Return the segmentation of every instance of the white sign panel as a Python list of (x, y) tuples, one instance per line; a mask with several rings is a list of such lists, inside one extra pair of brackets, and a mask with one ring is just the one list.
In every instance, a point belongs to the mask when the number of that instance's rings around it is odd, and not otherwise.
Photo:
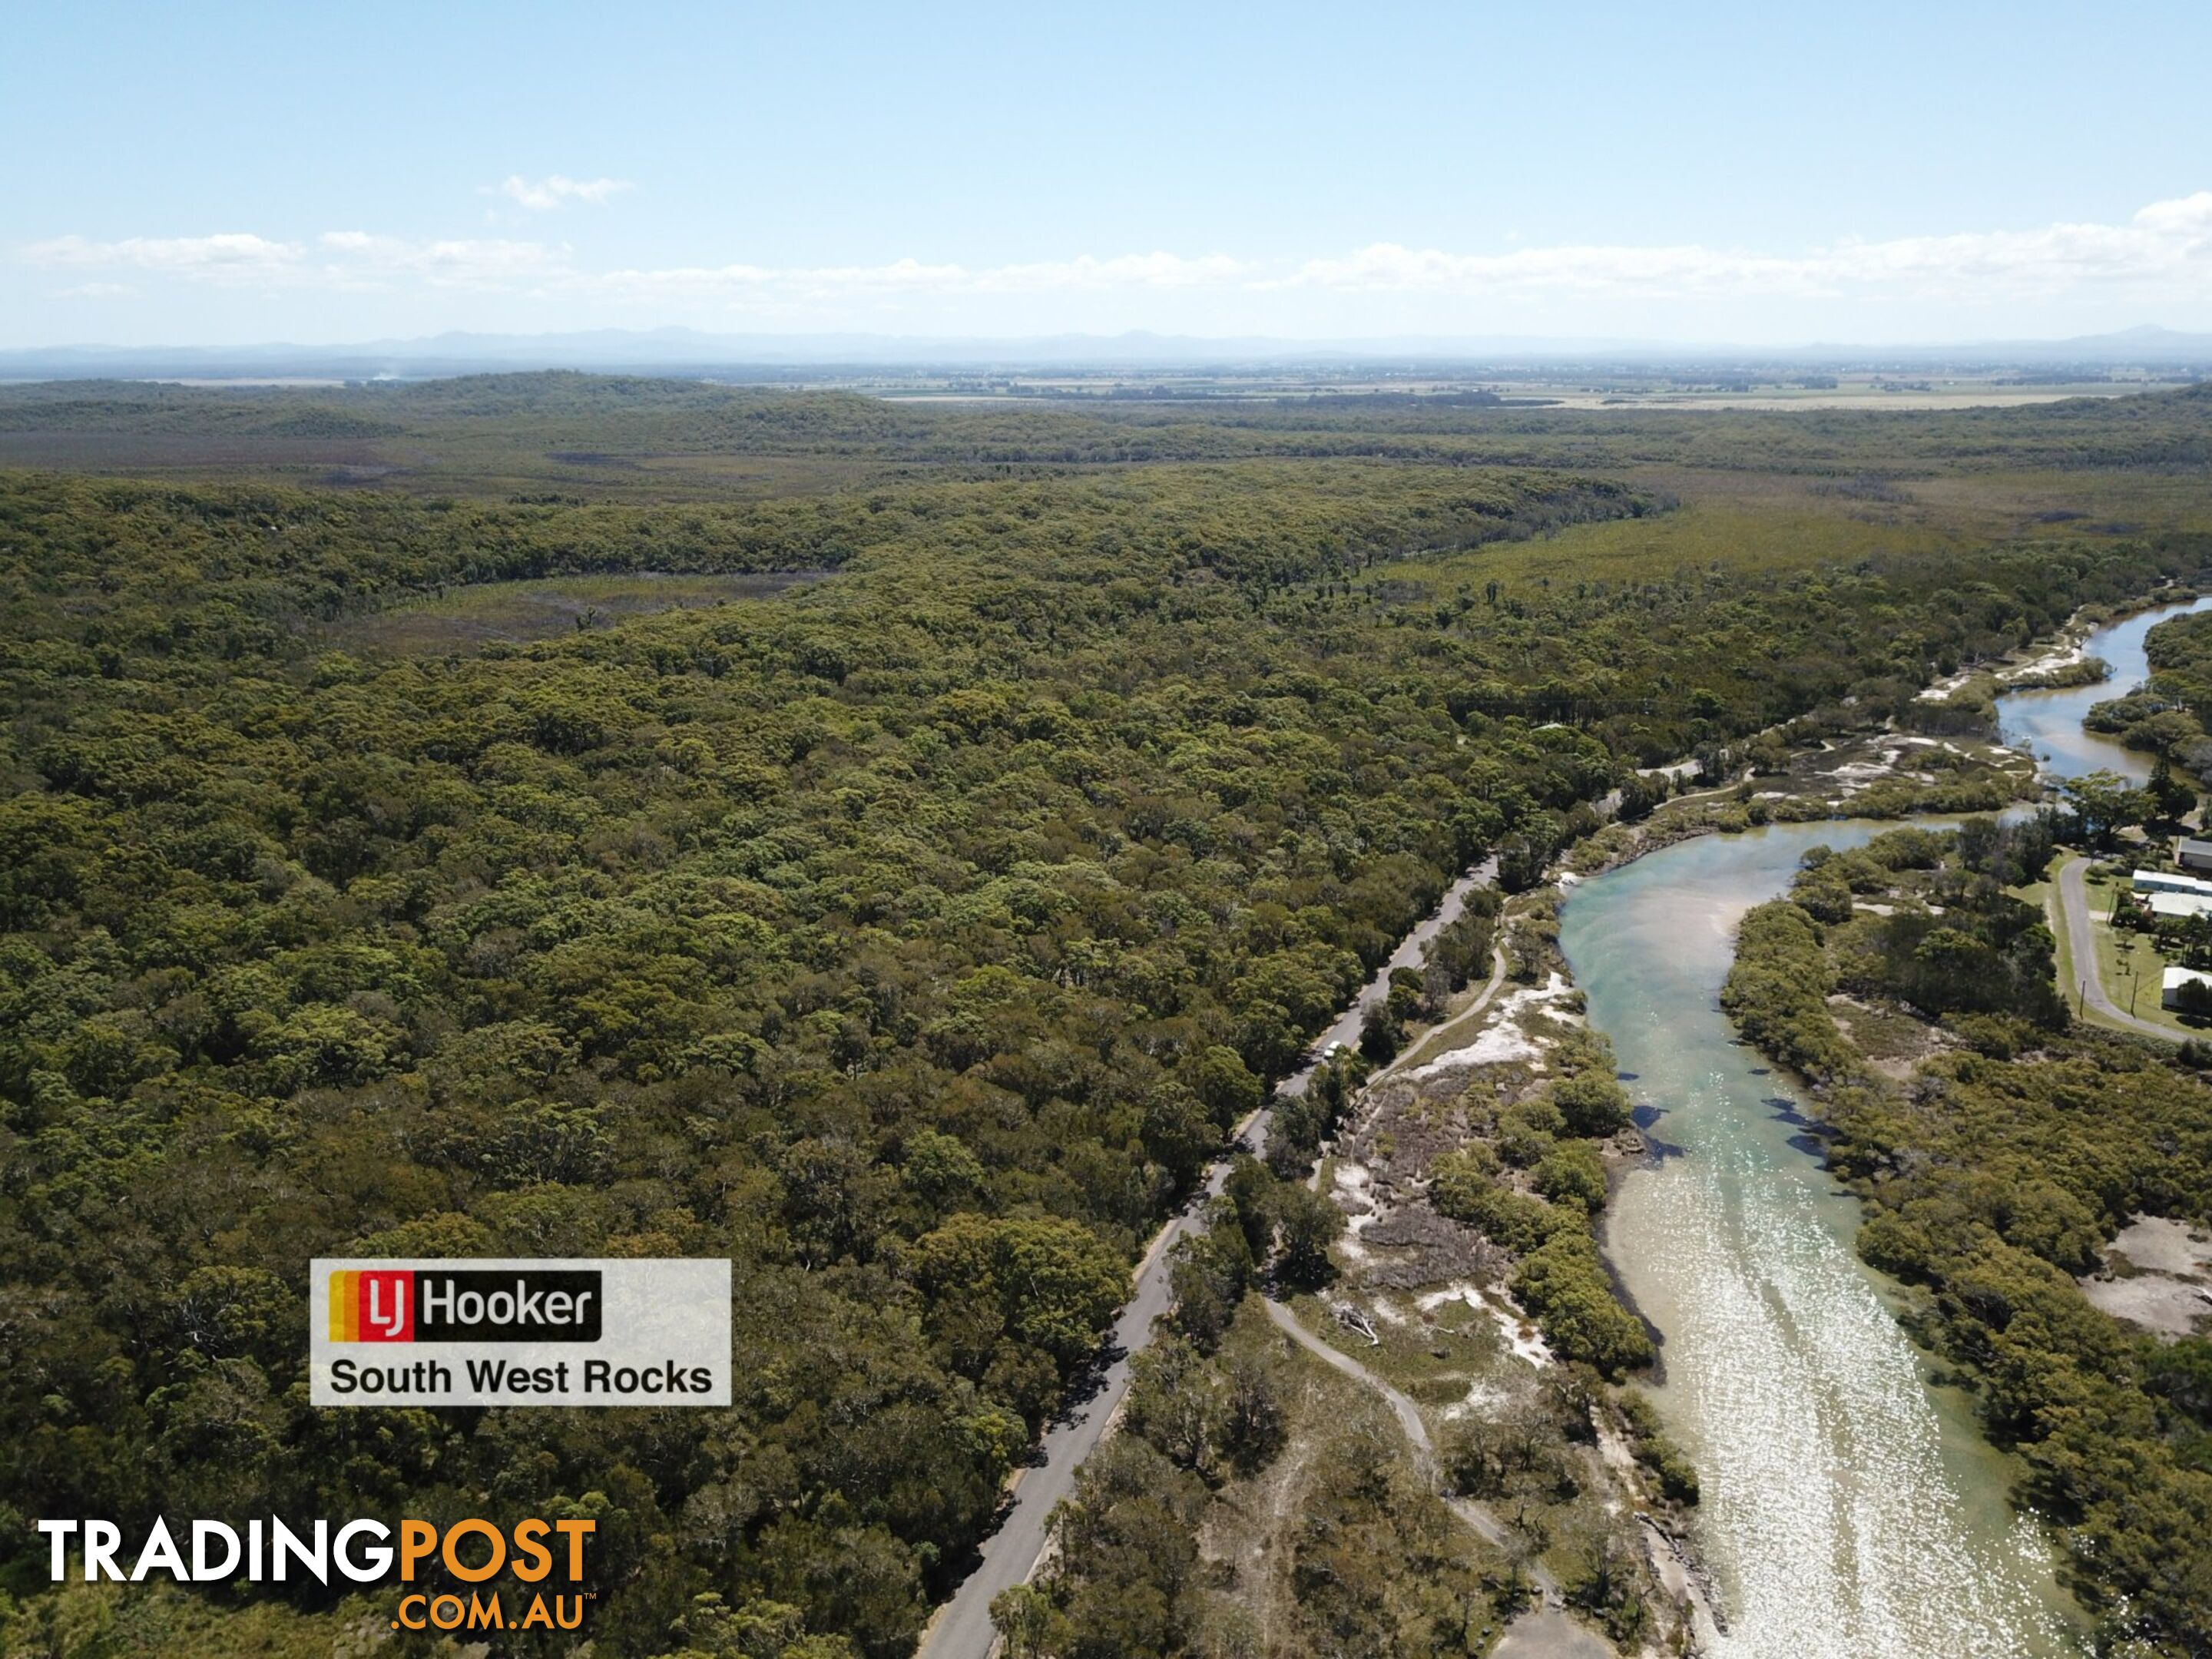
[(731, 1265), (727, 1259), (578, 1259), (315, 1260), (311, 1265), (311, 1401), (317, 1406), (727, 1406), (732, 1400)]

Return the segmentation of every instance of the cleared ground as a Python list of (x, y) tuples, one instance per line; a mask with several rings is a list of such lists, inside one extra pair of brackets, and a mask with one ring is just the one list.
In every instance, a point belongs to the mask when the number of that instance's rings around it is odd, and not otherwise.
[(2138, 1215), (2117, 1236), (2105, 1252), (2105, 1270), (2079, 1281), (2087, 1299), (2109, 1315), (2171, 1336), (2191, 1336), (2212, 1324), (2212, 1235), (2179, 1219)]

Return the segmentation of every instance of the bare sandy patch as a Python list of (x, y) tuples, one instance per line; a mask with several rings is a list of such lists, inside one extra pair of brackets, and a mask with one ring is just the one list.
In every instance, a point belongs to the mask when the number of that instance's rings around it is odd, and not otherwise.
[(2136, 1216), (2106, 1249), (2106, 1271), (2079, 1280), (2087, 1299), (2106, 1313), (2146, 1328), (2172, 1336), (2192, 1335), (2212, 1324), (2212, 1232), (2172, 1218)]

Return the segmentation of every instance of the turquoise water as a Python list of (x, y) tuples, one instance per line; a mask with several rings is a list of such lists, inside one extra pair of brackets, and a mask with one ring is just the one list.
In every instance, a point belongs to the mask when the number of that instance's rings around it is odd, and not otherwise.
[[(1740, 1043), (1717, 1003), (1743, 911), (1784, 892), (1807, 849), (1861, 845), (1887, 825), (1847, 822), (1789, 826), (1682, 842), (1575, 888), (1563, 912), (1561, 943), (1595, 1026), (1607, 1032), (1668, 1156), (1626, 1177), (1607, 1218), (1607, 1254), (1644, 1314), (1663, 1334), (1664, 1381), (1653, 1390), (1664, 1419), (1697, 1461), (1705, 1487), (1698, 1533), (1730, 1626), (1718, 1651), (1752, 1659), (1995, 1659), (2077, 1652), (2078, 1613), (2055, 1581), (2048, 1546), (2007, 1501), (2013, 1472), (1979, 1437), (1967, 1397), (1926, 1383), (1926, 1361), (1894, 1321), (1889, 1285), (1856, 1256), (1859, 1206), (1829, 1181), (1804, 1130), (1795, 1089)], [(2086, 647), (2113, 665), (2113, 678), (2093, 687), (2013, 694), (1998, 700), (2001, 732), (2061, 778), (2100, 769), (2146, 778), (2147, 761), (2080, 728), (2087, 708), (2147, 678), (2143, 635), (2164, 617), (2212, 605), (2209, 599), (2141, 614), (2091, 635)]]
[(1887, 825), (1856, 822), (1789, 826), (1682, 842), (1577, 887), (1563, 914), (1562, 944), (1595, 1025), (1611, 1036), (1633, 1097), (1662, 1110), (1650, 1131), (1672, 1154), (1628, 1176), (1608, 1216), (1607, 1253), (1643, 1312), (1663, 1334), (1664, 1382), (1652, 1391), (1665, 1420), (1697, 1461), (1704, 1487), (1698, 1531), (1730, 1626), (1717, 1650), (1752, 1659), (1996, 1659), (2074, 1652), (2069, 1610), (2037, 1530), (2010, 1510), (2006, 1464), (1980, 1440), (1966, 1397), (1925, 1385), (1925, 1361), (1894, 1321), (1883, 1281), (1856, 1257), (1858, 1205), (1829, 1182), (1794, 1115), (1795, 1091), (1734, 1036), (1717, 1002), (1741, 913), (1784, 890), (1806, 849), (1860, 845)]
[[(1717, 1651), (1749, 1659), (2000, 1659), (2078, 1652), (2079, 1613), (2054, 1579), (2051, 1553), (2034, 1524), (2010, 1509), (2011, 1467), (1980, 1439), (1966, 1395), (1926, 1383), (1927, 1361), (1894, 1321), (1892, 1287), (1856, 1256), (1859, 1206), (1829, 1181), (1799, 1118), (1796, 1091), (1740, 1043), (1717, 1003), (1743, 911), (1782, 893), (1809, 848), (1859, 846), (1888, 825), (1850, 822), (1787, 826), (1683, 842), (1577, 887), (1563, 910), (1561, 943), (1595, 1026), (1607, 1033), (1666, 1157), (1628, 1175), (1607, 1218), (1607, 1254), (1644, 1315), (1662, 1333), (1664, 1380), (1653, 1391), (1664, 1419), (1696, 1459), (1705, 1487), (1698, 1533), (1730, 1626)], [(2083, 713), (2147, 678), (2143, 635), (2165, 617), (2212, 606), (2212, 599), (2142, 613), (2091, 635), (2086, 649), (2112, 665), (2112, 678), (2092, 686), (1999, 698), (2000, 732), (2060, 778), (2101, 769), (2144, 779), (2148, 761), (2080, 729)]]

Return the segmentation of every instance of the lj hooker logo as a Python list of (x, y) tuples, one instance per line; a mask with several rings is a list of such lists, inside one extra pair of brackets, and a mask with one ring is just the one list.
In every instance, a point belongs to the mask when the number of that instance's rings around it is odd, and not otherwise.
[(332, 1342), (539, 1341), (599, 1342), (602, 1331), (603, 1274), (599, 1270), (416, 1271), (337, 1270), (329, 1274), (329, 1337)]
[(314, 1261), (311, 1267), (310, 1398), (318, 1406), (726, 1406), (731, 1401), (731, 1265), (726, 1259), (543, 1259), (517, 1260)]

